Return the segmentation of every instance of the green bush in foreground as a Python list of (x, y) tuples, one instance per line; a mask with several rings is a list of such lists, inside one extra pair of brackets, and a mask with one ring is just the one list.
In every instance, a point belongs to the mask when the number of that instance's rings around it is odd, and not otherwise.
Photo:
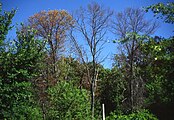
[(87, 91), (82, 89), (82, 90), (79, 89), (70, 82), (64, 81), (60, 81), (62, 82), (58, 82), (57, 85), (49, 89), (48, 92), (50, 101), (50, 105), (48, 109), (48, 119), (55, 120), (53, 119), (62, 120), (90, 120), (91, 115), (90, 110), (90, 101), (86, 98), (89, 98)]
[(131, 114), (125, 115), (117, 115), (114, 113), (110, 113), (112, 114), (105, 119), (108, 120), (158, 120), (156, 117), (147, 110), (143, 110), (141, 111), (135, 112)]

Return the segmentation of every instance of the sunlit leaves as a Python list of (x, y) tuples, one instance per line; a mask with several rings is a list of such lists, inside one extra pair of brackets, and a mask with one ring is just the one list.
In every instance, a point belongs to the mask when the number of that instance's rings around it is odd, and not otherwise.
[(10, 26), (12, 22), (12, 18), (14, 17), (16, 10), (12, 10), (8, 12), (3, 12), (2, 10), (2, 6), (0, 2), (0, 52), (2, 49), (2, 44), (4, 44), (4, 40), (6, 39), (6, 36), (8, 32), (12, 27), (13, 26)]
[(153, 5), (147, 7), (146, 10), (147, 12), (150, 8), (151, 11), (152, 9), (152, 11), (155, 15), (156, 16), (158, 17), (156, 18), (160, 18), (165, 19), (163, 20), (167, 23), (172, 23), (173, 25), (174, 21), (174, 2), (170, 2), (166, 4), (160, 3)]

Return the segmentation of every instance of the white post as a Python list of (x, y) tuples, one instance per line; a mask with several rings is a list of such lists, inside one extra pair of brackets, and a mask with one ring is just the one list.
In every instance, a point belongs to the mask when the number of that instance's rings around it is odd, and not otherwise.
[(104, 104), (102, 104), (103, 117), (103, 120), (105, 120), (105, 111)]

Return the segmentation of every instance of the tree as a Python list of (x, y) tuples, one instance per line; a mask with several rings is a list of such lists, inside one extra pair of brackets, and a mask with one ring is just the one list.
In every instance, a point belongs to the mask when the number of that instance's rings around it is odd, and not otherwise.
[[(2, 73), (3, 64), (2, 64), (4, 57), (3, 52), (4, 54), (5, 49), (4, 46), (5, 48), (4, 42), (6, 38), (6, 36), (8, 32), (11, 28), (10, 26), (12, 21), (12, 19), (15, 14), (15, 10), (13, 10), (9, 12), (4, 12), (3, 14), (2, 9), (2, 5), (0, 2), (0, 69)], [(0, 118), (4, 118), (3, 110), (5, 109), (6, 105), (4, 103), (2, 97), (3, 99), (5, 88), (3, 88), (3, 77), (1, 72), (0, 79), (0, 98), (1, 96), (0, 103), (0, 108), (1, 106), (0, 114)]]
[(0, 56), (0, 68), (1, 66), (0, 73), (0, 94), (1, 118), (4, 119), (37, 119), (35, 118), (40, 119), (42, 118), (42, 114), (40, 109), (35, 100), (36, 97), (34, 93), (35, 92), (33, 89), (34, 79), (39, 73), (40, 64), (39, 63), (41, 62), (43, 53), (42, 48), (39, 43), (39, 41), (34, 38), (34, 31), (28, 31), (28, 35), (21, 33), (17, 32), (17, 39), (15, 42), (14, 40), (12, 45), (8, 45), (8, 50), (3, 51)]
[[(48, 50), (49, 57), (51, 58), (51, 65), (53, 66), (52, 69), (51, 73), (56, 74), (58, 71), (56, 67), (56, 62), (58, 58), (58, 56), (64, 48), (65, 40), (67, 31), (68, 31), (73, 24), (74, 22), (72, 17), (67, 11), (63, 10), (57, 11), (59, 10), (49, 10), (48, 12), (44, 11), (39, 12), (32, 16), (28, 19), (28, 25), (36, 30), (37, 30), (37, 36), (39, 37), (43, 37), (41, 38), (46, 39), (46, 46)], [(57, 77), (57, 76), (58, 75), (54, 76)]]
[(159, 103), (172, 103), (174, 96), (173, 97), (174, 89), (173, 87), (174, 83), (172, 75), (173, 73), (173, 68), (170, 66), (173, 66), (174, 62), (173, 63), (174, 55), (174, 50), (172, 47), (174, 44), (174, 39), (172, 38), (168, 39), (162, 38), (155, 36), (157, 37), (151, 38), (150, 39), (150, 40), (142, 45), (141, 48), (144, 55), (144, 64), (141, 65), (142, 71), (142, 75), (143, 73), (145, 78), (146, 77), (147, 82), (146, 87), (148, 92), (147, 93), (147, 102), (148, 104)]
[[(81, 34), (85, 42), (87, 43), (89, 52), (91, 57), (92, 67), (93, 67), (92, 70), (90, 78), (89, 76), (91, 87), (91, 101), (92, 119), (94, 116), (94, 112), (95, 94), (96, 85), (97, 73), (97, 64), (102, 61), (99, 61), (99, 57), (104, 43), (105, 43), (106, 39), (105, 36), (108, 25), (110, 18), (113, 13), (111, 10), (107, 9), (104, 8), (96, 3), (90, 3), (87, 8), (80, 8), (76, 14), (77, 16), (75, 21), (76, 23), (75, 29)], [(84, 56), (82, 55), (82, 51), (80, 48), (76, 38), (74, 36), (73, 32), (71, 32), (71, 37), (74, 43), (76, 48), (77, 48), (79, 53), (81, 57), (83, 62), (85, 63)]]
[[(174, 56), (174, 52), (173, 47), (174, 41), (173, 36), (166, 38), (155, 36), (154, 38), (150, 38), (150, 40), (146, 42), (148, 43), (143, 44), (142, 49), (144, 55), (145, 52), (145, 58), (146, 62), (144, 63), (146, 64), (143, 68), (144, 72), (146, 72), (147, 78), (149, 80), (146, 86), (148, 91), (148, 96), (147, 103), (150, 103), (150, 109), (157, 115), (159, 119), (173, 119), (173, 113), (172, 109), (174, 108), (174, 101), (173, 97), (174, 93), (174, 83), (173, 79), (174, 79), (172, 74), (174, 74), (173, 71), (174, 71), (172, 65), (173, 67), (174, 61), (173, 63)], [(160, 3), (156, 4), (146, 7), (146, 11), (151, 10), (157, 17), (163, 19), (165, 23), (173, 24), (174, 22), (173, 10), (174, 4), (173, 2), (170, 2), (166, 4)], [(149, 63), (147, 65), (146, 61), (147, 62)], [(163, 115), (160, 114), (163, 113)], [(147, 58), (148, 55), (148, 60)]]
[[(173, 83), (171, 74), (173, 74), (173, 70), (170, 66), (174, 65), (173, 64), (173, 59), (174, 55), (173, 54), (174, 52), (172, 48), (174, 39), (173, 38), (174, 36), (171, 36), (171, 37), (167, 39), (156, 36), (155, 38), (152, 38), (148, 45), (146, 43), (143, 47), (145, 51), (146, 55), (147, 53), (146, 49), (150, 48), (152, 49), (151, 55), (155, 57), (155, 64), (158, 64), (160, 63), (156, 61), (161, 61), (162, 64), (166, 64), (161, 66), (165, 66), (166, 67), (159, 68), (164, 70), (162, 74), (160, 71), (158, 72), (162, 77), (164, 81), (160, 81), (162, 82), (160, 88), (161, 86), (164, 91), (165, 89), (169, 89), (165, 91), (167, 92), (162, 91), (164, 92), (164, 95), (160, 95), (161, 97), (160, 101), (173, 101), (173, 96), (172, 98), (173, 91), (173, 87), (171, 87)], [(165, 23), (173, 24), (174, 22), (174, 15), (173, 17), (174, 9), (174, 3), (172, 2), (170, 2), (166, 4), (160, 3), (156, 4), (146, 7), (147, 12), (150, 9), (156, 15), (154, 16), (159, 15), (160, 17), (162, 20), (163, 18)], [(159, 65), (155, 65), (154, 68), (158, 68), (158, 67), (162, 65)], [(168, 92), (169, 90), (171, 94), (168, 94)], [(167, 86), (168, 87), (164, 88), (162, 87)], [(160, 15), (158, 14), (162, 14)], [(158, 16), (157, 18), (159, 18)], [(159, 93), (161, 93), (160, 91)], [(147, 47), (149, 48), (146, 48)]]
[(60, 77), (61, 72), (58, 65), (58, 60), (60, 56), (64, 50), (65, 40), (66, 42), (66, 36), (67, 32), (73, 24), (74, 22), (72, 17), (67, 11), (63, 10), (51, 10), (47, 11), (42, 11), (31, 16), (28, 20), (27, 26), (26, 26), (21, 28), (21, 31), (25, 32), (28, 25), (32, 29), (36, 30), (37, 31), (35, 37), (35, 38), (39, 38), (43, 40), (43, 45), (47, 51), (47, 55), (45, 55), (44, 64), (43, 68), (41, 69), (41, 73), (42, 75), (37, 78), (37, 83), (38, 94), (38, 98), (42, 107), (42, 110), (44, 115), (44, 119), (46, 118), (47, 112), (46, 105), (47, 107), (48, 102), (46, 90), (51, 86), (55, 85)]
[(127, 81), (128, 81), (129, 85), (127, 89), (128, 94), (129, 93), (127, 97), (131, 99), (127, 99), (128, 104), (129, 103), (131, 112), (132, 111), (138, 109), (143, 106), (144, 96), (144, 86), (145, 82), (144, 81), (139, 73), (139, 70), (138, 65), (141, 61), (141, 55), (140, 46), (143, 40), (147, 38), (143, 36), (145, 35), (145, 36), (153, 34), (156, 29), (158, 26), (156, 22), (153, 22), (145, 20), (143, 11), (139, 9), (135, 9), (129, 8), (122, 12), (116, 14), (116, 18), (113, 22), (113, 29), (115, 34), (119, 36), (119, 40), (120, 44), (123, 49), (121, 49), (121, 55), (118, 55), (117, 60), (115, 60), (119, 62), (119, 66), (123, 68), (126, 71), (124, 76)]

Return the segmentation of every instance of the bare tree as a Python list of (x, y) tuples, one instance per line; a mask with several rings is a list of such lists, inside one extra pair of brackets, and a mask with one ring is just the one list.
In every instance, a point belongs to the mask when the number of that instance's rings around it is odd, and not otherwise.
[(126, 56), (124, 60), (122, 58), (122, 61), (126, 62), (126, 68), (128, 76), (127, 77), (129, 85), (130, 99), (130, 103), (131, 111), (132, 111), (143, 104), (144, 84), (144, 80), (142, 80), (142, 77), (138, 75), (137, 70), (139, 69), (136, 69), (138, 62), (141, 58), (140, 51), (140, 44), (142, 41), (141, 37), (138, 36), (145, 35), (150, 35), (154, 33), (158, 26), (158, 24), (149, 20), (149, 21), (145, 19), (145, 12), (140, 9), (127, 8), (124, 12), (117, 13), (113, 22), (112, 28), (114, 33), (119, 36), (119, 40), (120, 39), (122, 44), (120, 44), (123, 49), (121, 51), (122, 56)]
[[(90, 86), (91, 92), (91, 102), (92, 118), (93, 120), (94, 114), (95, 95), (96, 86), (97, 68), (97, 64), (101, 62), (103, 60), (99, 60), (99, 57), (102, 51), (103, 46), (106, 41), (106, 37), (105, 36), (107, 32), (108, 24), (109, 26), (109, 21), (113, 13), (110, 9), (106, 9), (104, 8), (100, 5), (96, 3), (92, 3), (88, 5), (87, 8), (83, 8), (81, 7), (76, 13), (76, 25), (70, 36), (73, 41), (74, 44), (77, 49), (79, 54), (81, 57), (83, 62), (86, 64), (83, 53), (79, 46), (79, 42), (77, 38), (73, 36), (75, 31), (76, 31), (83, 36), (82, 37), (87, 44), (87, 47), (89, 51), (91, 59), (90, 59), (92, 63), (92, 74), (88, 74), (90, 80), (91, 88)], [(89, 73), (89, 68), (88, 71)]]

